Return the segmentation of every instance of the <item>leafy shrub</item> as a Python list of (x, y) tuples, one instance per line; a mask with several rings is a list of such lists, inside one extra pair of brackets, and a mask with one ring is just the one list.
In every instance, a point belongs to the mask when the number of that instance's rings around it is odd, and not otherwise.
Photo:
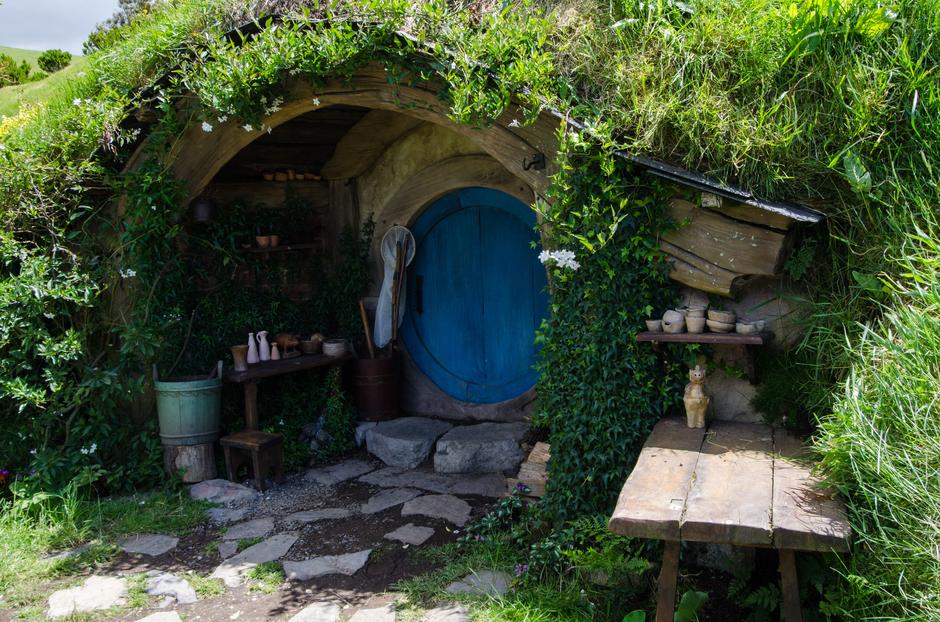
[(72, 55), (64, 50), (55, 49), (51, 49), (42, 53), (38, 58), (37, 63), (41, 69), (47, 73), (53, 73), (62, 69), (68, 65), (71, 61)]
[(23, 61), (18, 63), (10, 56), (6, 54), (0, 54), (0, 87), (20, 84), (26, 82), (30, 73), (30, 67), (27, 61)]

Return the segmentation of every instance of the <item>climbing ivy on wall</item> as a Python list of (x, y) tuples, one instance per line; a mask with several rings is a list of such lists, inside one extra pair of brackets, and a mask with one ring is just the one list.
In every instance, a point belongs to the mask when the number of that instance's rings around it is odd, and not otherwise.
[(676, 290), (667, 284), (668, 268), (654, 239), (669, 223), (663, 221), (662, 208), (669, 196), (655, 179), (633, 170), (631, 166), (580, 133), (569, 133), (562, 142), (561, 166), (550, 191), (553, 204), (541, 206), (551, 246), (574, 253), (576, 259), (546, 260), (550, 272), (551, 314), (539, 330), (540, 357), (536, 424), (548, 427), (552, 451), (545, 505), (558, 521), (592, 513), (609, 511), (652, 426), (681, 395), (679, 369), (668, 361), (664, 370), (650, 346), (634, 341), (644, 319), (673, 303)]

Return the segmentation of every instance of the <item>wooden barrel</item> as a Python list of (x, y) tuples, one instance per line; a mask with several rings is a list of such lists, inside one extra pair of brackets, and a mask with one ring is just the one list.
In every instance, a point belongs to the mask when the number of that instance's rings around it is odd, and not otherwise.
[(360, 418), (369, 421), (378, 421), (396, 418), (399, 413), (399, 392), (400, 380), (398, 358), (393, 356), (388, 358), (358, 359), (356, 367), (356, 399)]

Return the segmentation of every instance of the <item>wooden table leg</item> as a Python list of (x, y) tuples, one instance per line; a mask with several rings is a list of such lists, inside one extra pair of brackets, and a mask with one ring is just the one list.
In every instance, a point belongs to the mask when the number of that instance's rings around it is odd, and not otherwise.
[(675, 613), (678, 569), (680, 546), (680, 541), (666, 541), (660, 574), (658, 579), (657, 594), (656, 622), (673, 622)]
[(779, 554), (779, 571), (781, 576), (782, 588), (782, 618), (784, 622), (802, 622), (802, 616), (800, 602), (797, 574), (794, 551), (789, 549), (780, 549)]
[(249, 381), (244, 384), (244, 412), (246, 427), (249, 430), (259, 430), (259, 419), (257, 407), (257, 383), (253, 381)]

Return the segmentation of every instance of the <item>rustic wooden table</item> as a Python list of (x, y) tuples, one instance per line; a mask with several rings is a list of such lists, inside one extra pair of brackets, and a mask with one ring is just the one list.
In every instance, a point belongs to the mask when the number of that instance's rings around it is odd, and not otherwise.
[(230, 369), (224, 376), (225, 381), (244, 385), (245, 414), (246, 430), (259, 430), (259, 417), (257, 407), (257, 382), (263, 379), (311, 369), (343, 364), (353, 358), (351, 354), (339, 356), (320, 355), (303, 355), (281, 360), (263, 362), (251, 365), (246, 371), (237, 371)]
[(657, 622), (673, 621), (680, 540), (778, 548), (783, 592), (782, 614), (787, 622), (798, 622), (801, 618), (794, 551), (847, 551), (851, 533), (842, 503), (829, 491), (823, 489), (805, 458), (802, 442), (785, 431), (765, 425), (717, 421), (705, 429), (690, 429), (678, 417), (660, 420), (646, 442), (635, 467), (624, 485), (608, 527), (614, 532), (626, 536), (665, 540), (666, 544), (657, 593)]

